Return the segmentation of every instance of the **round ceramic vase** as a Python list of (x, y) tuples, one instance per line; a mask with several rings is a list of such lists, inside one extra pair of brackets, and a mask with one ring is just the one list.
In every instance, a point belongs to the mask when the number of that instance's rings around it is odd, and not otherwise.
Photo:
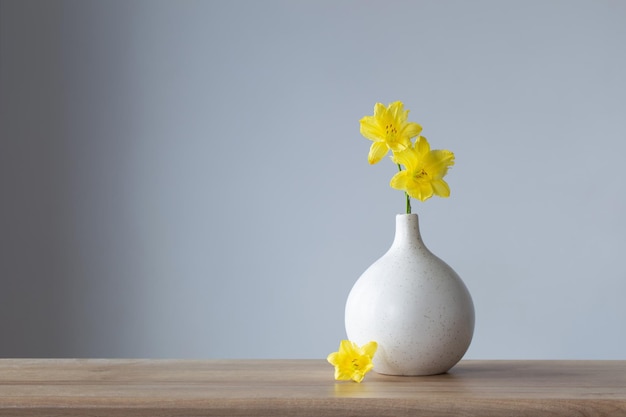
[(345, 310), (345, 322), (348, 339), (361, 345), (374, 340), (378, 343), (378, 349), (373, 359), (374, 371), (382, 374), (415, 376), (445, 373), (461, 359), (469, 347), (474, 331), (474, 308), (470, 293), (464, 283), (453, 269), (427, 249), (420, 234), (417, 214), (396, 215), (396, 228), (395, 237), (390, 249), (364, 272), (354, 285), (348, 297)]

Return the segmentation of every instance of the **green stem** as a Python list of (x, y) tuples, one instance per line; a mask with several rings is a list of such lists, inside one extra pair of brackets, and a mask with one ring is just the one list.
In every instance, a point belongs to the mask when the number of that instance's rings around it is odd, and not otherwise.
[(411, 214), (411, 208), (410, 197), (408, 193), (406, 192), (405, 191), (406, 199), (406, 214)]
[[(405, 191), (406, 201), (406, 214), (411, 214), (411, 207), (410, 198), (409, 194)], [(399, 171), (402, 171), (402, 168), (400, 164), (397, 164), (398, 166)]]

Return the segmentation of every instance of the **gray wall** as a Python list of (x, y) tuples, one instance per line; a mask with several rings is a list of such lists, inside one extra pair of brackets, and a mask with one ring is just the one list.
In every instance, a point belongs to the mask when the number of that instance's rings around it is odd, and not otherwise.
[(626, 152), (626, 3), (619, 1), (290, 1), (0, 1), (0, 356), (324, 358), (344, 337), (343, 308), (349, 290), (362, 271), (390, 246), (396, 214), (404, 209), (403, 195), (387, 186), (396, 168), (390, 163), (368, 166), (366, 157), (370, 142), (359, 135), (358, 119), (372, 112), (374, 102), (404, 101), (434, 147), (454, 150), (458, 161), (448, 176), (452, 197), (412, 204), (420, 216), (424, 241), (462, 276), (474, 297), (478, 324), (468, 358), (622, 358), (626, 349), (626, 262), (626, 190), (623, 160)]

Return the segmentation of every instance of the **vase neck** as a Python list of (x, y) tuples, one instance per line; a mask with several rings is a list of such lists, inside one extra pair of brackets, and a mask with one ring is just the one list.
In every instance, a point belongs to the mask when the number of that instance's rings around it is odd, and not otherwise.
[(396, 228), (394, 240), (392, 246), (409, 245), (415, 247), (425, 247), (421, 237), (419, 226), (419, 219), (417, 214), (413, 213), (414, 214), (398, 214), (396, 217)]

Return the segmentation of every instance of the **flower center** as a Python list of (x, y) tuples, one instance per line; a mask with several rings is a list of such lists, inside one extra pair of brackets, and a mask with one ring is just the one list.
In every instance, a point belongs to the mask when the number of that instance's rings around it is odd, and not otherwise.
[(416, 170), (413, 176), (414, 180), (418, 181), (428, 177), (428, 174), (423, 168), (419, 170)]
[(352, 365), (353, 369), (357, 370), (358, 368), (359, 370), (360, 366), (358, 359), (355, 358), (351, 360)]
[(397, 134), (397, 130), (393, 123), (391, 123), (385, 126), (386, 134), (387, 138), (392, 139), (394, 139)]

